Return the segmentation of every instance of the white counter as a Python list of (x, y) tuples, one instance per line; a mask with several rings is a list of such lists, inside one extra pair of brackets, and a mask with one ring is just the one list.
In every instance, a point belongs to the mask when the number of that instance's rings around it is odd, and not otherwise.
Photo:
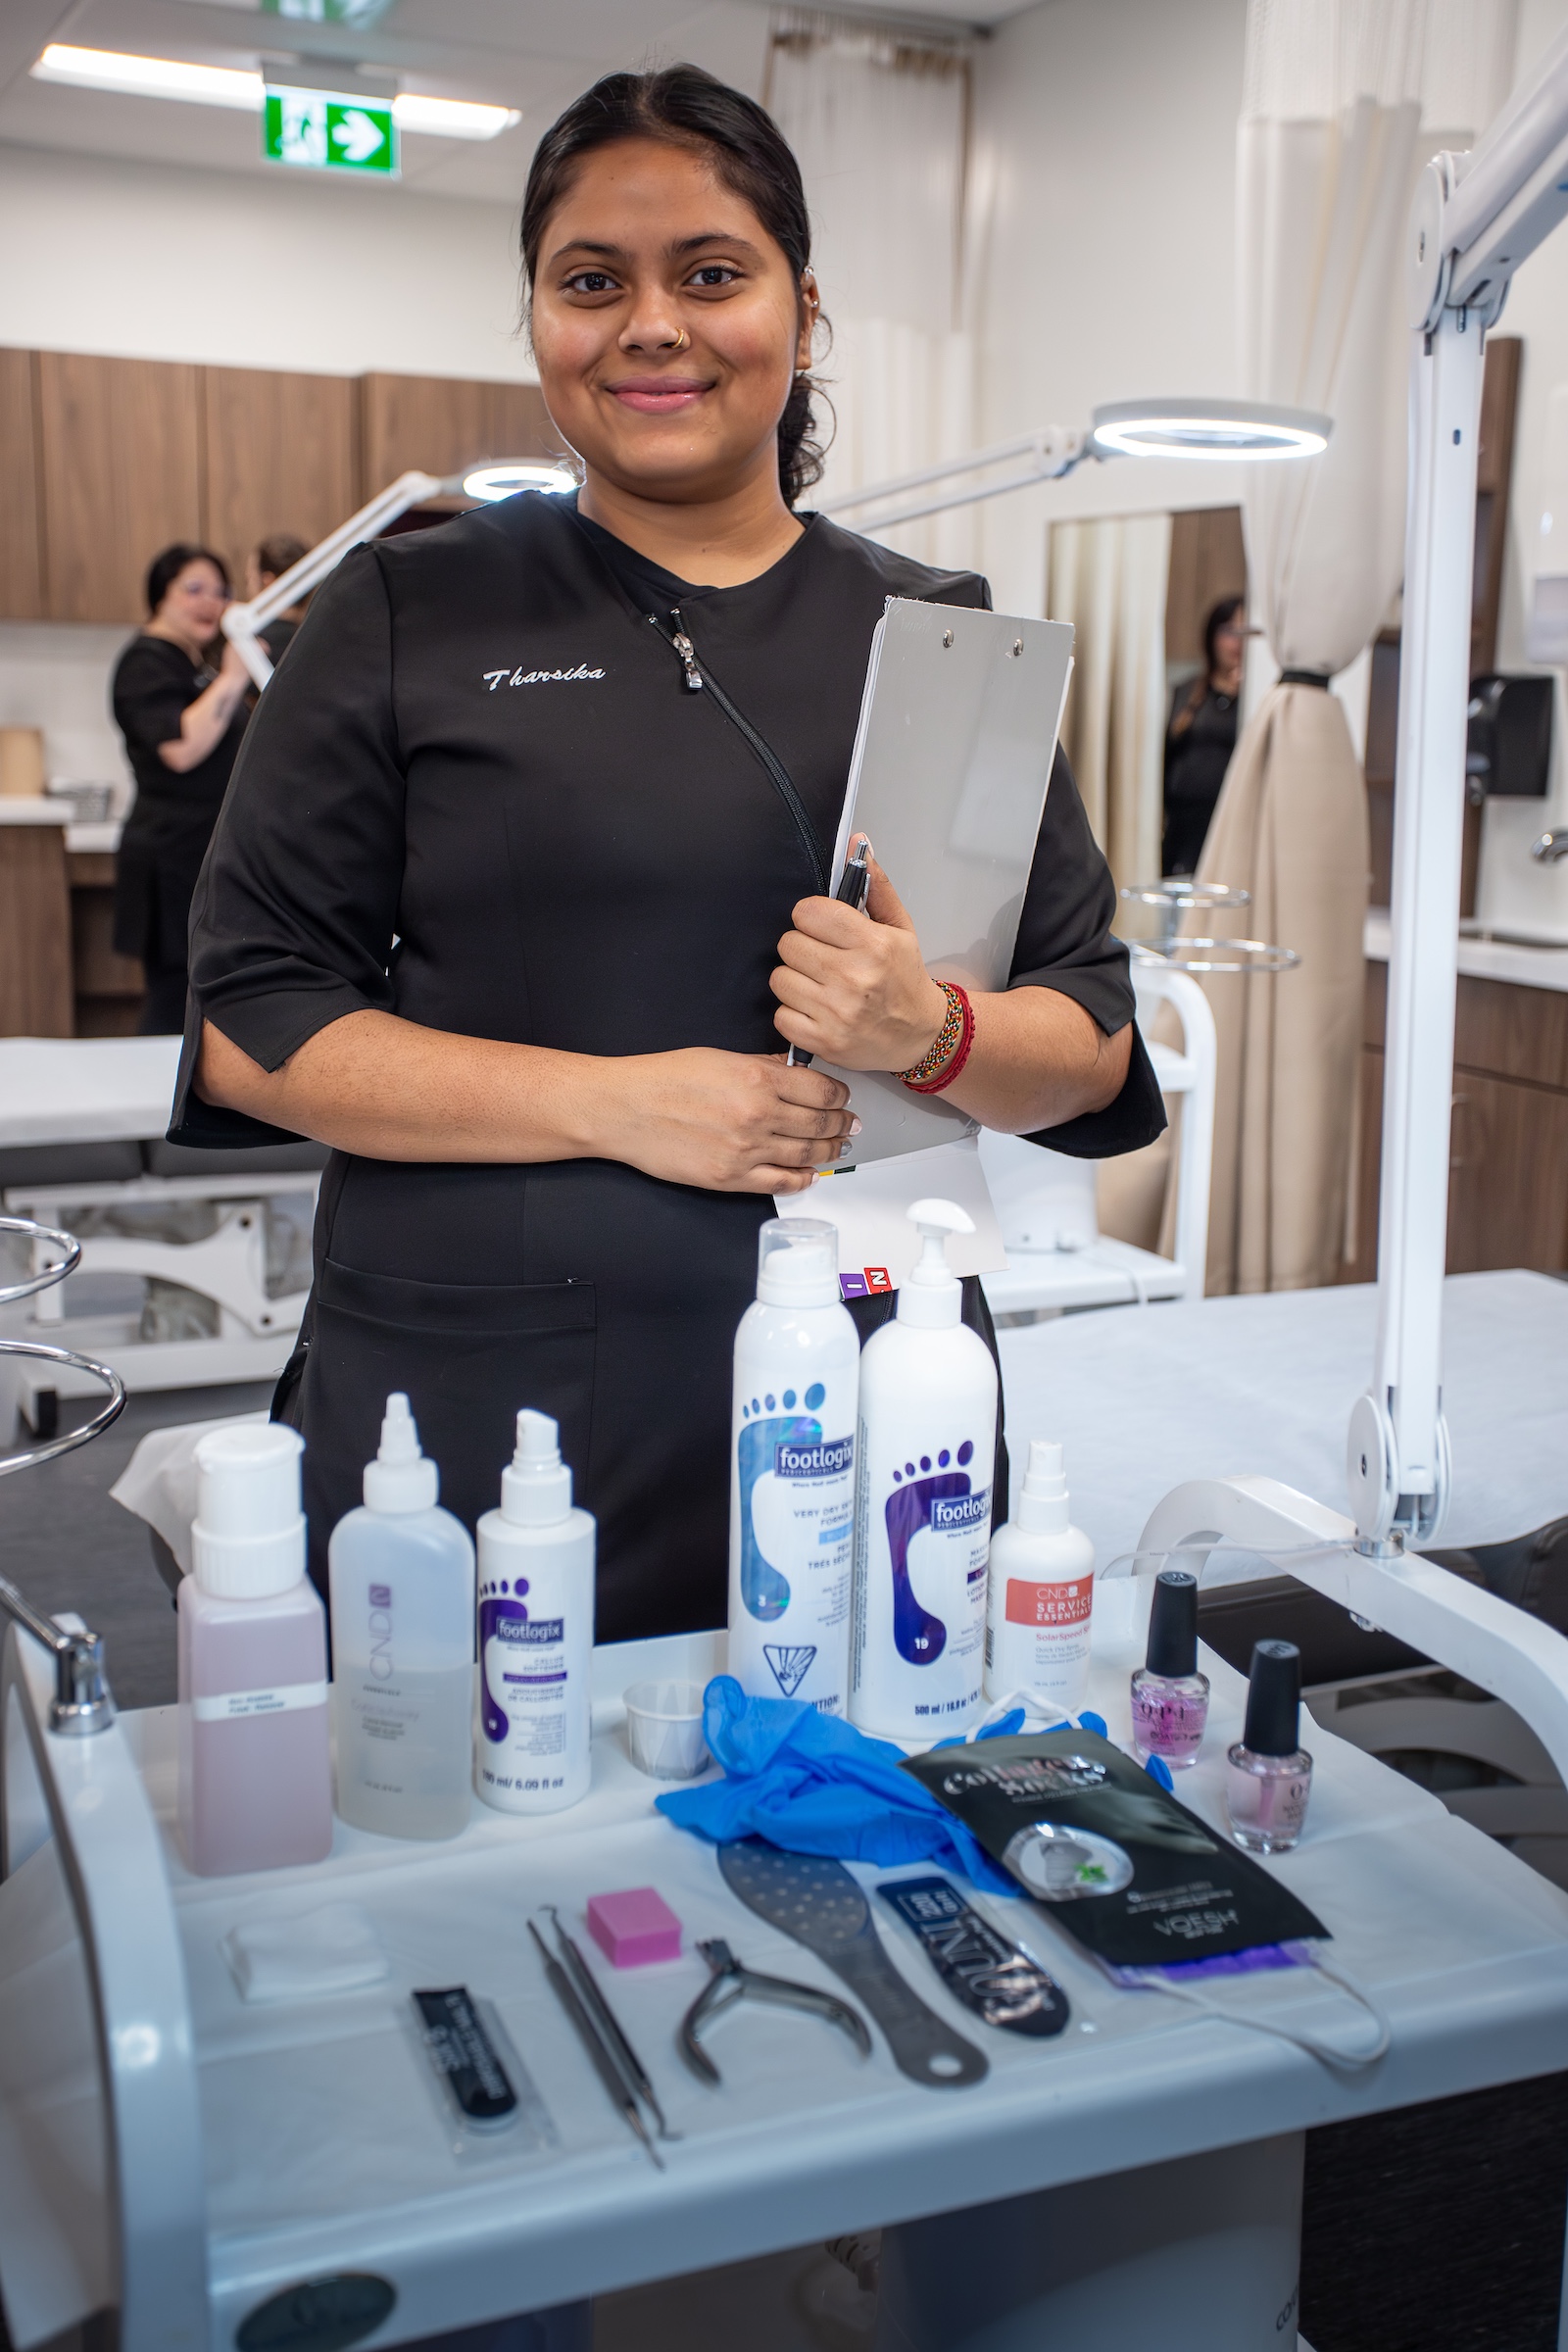
[[(1458, 949), (1458, 971), (1461, 976), (1494, 980), (1525, 987), (1568, 992), (1568, 947), (1554, 948), (1485, 936), (1461, 928)], [(1390, 954), (1391, 917), (1387, 908), (1373, 908), (1367, 913), (1363, 947), (1367, 960), (1388, 963)]]

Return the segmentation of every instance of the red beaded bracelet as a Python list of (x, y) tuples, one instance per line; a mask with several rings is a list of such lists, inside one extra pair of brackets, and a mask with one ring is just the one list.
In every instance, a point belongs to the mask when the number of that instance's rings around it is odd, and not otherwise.
[(898, 1073), (901, 1081), (910, 1092), (933, 1096), (947, 1089), (959, 1075), (971, 1052), (975, 1028), (973, 1009), (967, 993), (955, 983), (941, 982), (948, 999), (948, 1011), (941, 1029), (929, 1052), (907, 1070)]

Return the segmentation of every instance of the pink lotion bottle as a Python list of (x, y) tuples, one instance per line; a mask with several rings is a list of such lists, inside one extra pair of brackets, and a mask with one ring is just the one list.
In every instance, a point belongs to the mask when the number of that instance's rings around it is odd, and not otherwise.
[(221, 1875), (313, 1862), (326, 1857), (333, 1840), (324, 1609), (306, 1576), (306, 1530), (301, 1508), (300, 1437), (286, 1426), (238, 1423), (210, 1432), (197, 1445), (198, 1505), (192, 1532), (193, 1570), (178, 1594), (179, 1826), (187, 1865), (198, 1875)]

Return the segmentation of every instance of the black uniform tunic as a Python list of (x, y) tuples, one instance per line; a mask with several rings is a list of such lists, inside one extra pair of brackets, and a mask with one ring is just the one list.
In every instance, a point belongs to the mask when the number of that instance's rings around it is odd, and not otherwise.
[[(984, 581), (917, 566), (813, 517), (783, 560), (745, 586), (695, 590), (649, 565), (555, 499), (527, 493), (436, 529), (351, 554), (321, 591), (254, 720), (200, 885), (192, 927), (192, 1023), (172, 1137), (184, 1143), (276, 1142), (277, 1131), (203, 1104), (188, 1089), (200, 1014), (269, 1069), (338, 1016), (368, 1005), (446, 1031), (608, 1056), (702, 1046), (748, 1054), (780, 1052), (768, 978), (796, 901), (822, 888), (851, 757), (870, 637), (889, 594), (982, 606)], [(468, 1522), (495, 1502), (518, 1405), (556, 1414), (579, 1498), (600, 1520), (598, 1638), (610, 1641), (721, 1623), (725, 1604), (730, 1364), (735, 1325), (754, 1294), (758, 1227), (772, 1201), (658, 1181), (621, 1162), (402, 1163), (334, 1152), (323, 1180), (299, 1398), (316, 1574), (331, 1525), (356, 1499), (388, 1391), (407, 1389), (449, 1505)], [(1015, 973), (1072, 994), (1108, 1032), (1132, 1018), (1125, 952), (1107, 936), (1115, 898), (1065, 766), (1057, 764), (1020, 931)], [(1051, 1133), (1053, 1144), (1090, 1155), (1133, 1148), (1163, 1123), (1143, 1049), (1116, 1107)], [(673, 608), (718, 686), (786, 769), (807, 813), (807, 834), (766, 760), (711, 692), (692, 692), (667, 635)]]
[[(1188, 688), (1176, 689), (1165, 744), (1162, 873), (1172, 876), (1192, 875), (1196, 869), (1237, 739), (1237, 699), (1205, 684), (1201, 698), (1193, 709)], [(1188, 725), (1178, 734), (1175, 723), (1187, 708), (1193, 711)]]
[[(184, 971), (190, 901), (245, 730), (246, 712), (240, 710), (207, 760), (178, 774), (159, 758), (159, 746), (180, 738), (182, 711), (213, 682), (217, 670), (193, 661), (180, 645), (140, 632), (122, 653), (111, 684), (114, 716), (123, 735), (137, 790), (118, 853), (114, 938), (116, 952), (141, 959), (151, 974), (168, 973), (177, 978)], [(179, 1027), (183, 1006), (172, 1023)]]

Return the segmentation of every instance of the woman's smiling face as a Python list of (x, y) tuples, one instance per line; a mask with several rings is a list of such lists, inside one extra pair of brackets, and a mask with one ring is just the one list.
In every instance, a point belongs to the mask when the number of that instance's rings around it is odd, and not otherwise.
[(785, 255), (746, 201), (726, 187), (701, 151), (638, 137), (597, 149), (582, 158), (567, 191), (545, 224), (532, 292), (532, 338), (544, 397), (557, 427), (590, 469), (625, 493), (662, 502), (694, 503), (724, 497), (775, 459), (776, 429), (797, 368), (808, 366), (817, 296), (809, 275), (800, 287)]

